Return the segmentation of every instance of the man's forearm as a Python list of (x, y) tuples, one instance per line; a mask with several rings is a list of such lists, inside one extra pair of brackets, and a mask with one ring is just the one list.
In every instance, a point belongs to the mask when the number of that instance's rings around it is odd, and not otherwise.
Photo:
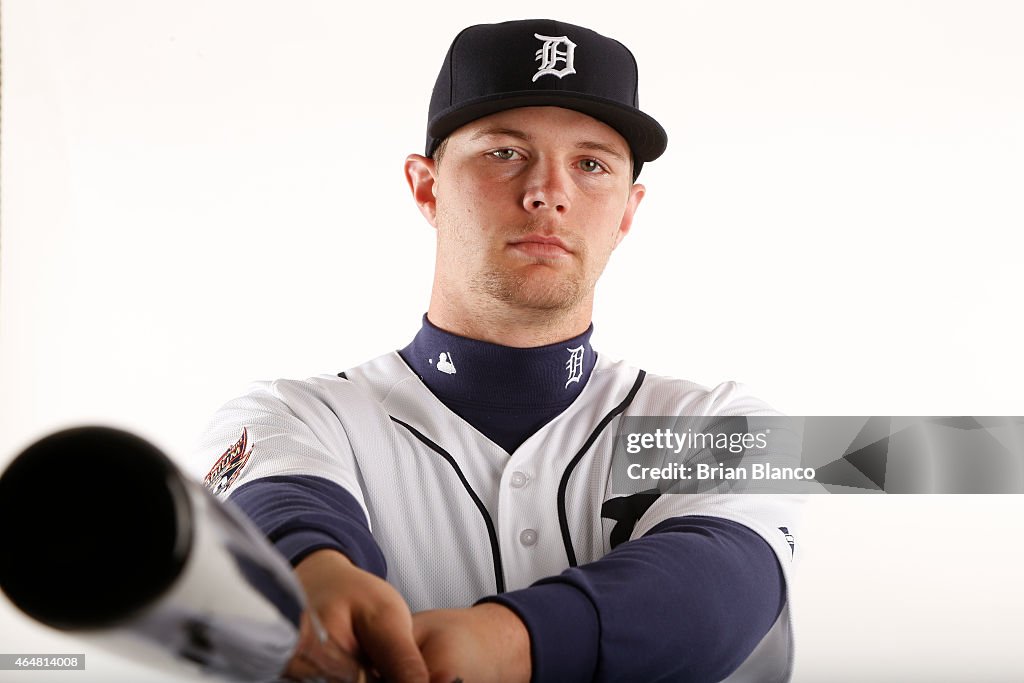
[(742, 663), (775, 622), (785, 600), (785, 584), (775, 554), (760, 536), (740, 524), (719, 518), (691, 516), (666, 520), (640, 539), (623, 544), (599, 560), (540, 581), (528, 588), (485, 599), (509, 606), (520, 615), (530, 632), (535, 682), (545, 683), (563, 680), (669, 680), (692, 683), (722, 680)]
[(277, 548), (295, 566), (313, 551), (325, 548), (335, 549), (344, 554), (357, 566), (382, 578), (386, 577), (387, 570), (384, 556), (370, 532), (366, 518), (355, 497), (340, 486), (323, 478), (311, 476), (271, 476), (244, 484), (231, 494), (229, 500), (240, 507)]

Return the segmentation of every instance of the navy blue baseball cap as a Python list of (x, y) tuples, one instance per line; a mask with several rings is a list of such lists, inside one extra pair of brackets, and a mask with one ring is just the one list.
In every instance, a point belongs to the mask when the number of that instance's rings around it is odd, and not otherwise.
[(639, 109), (637, 64), (633, 54), (622, 44), (586, 28), (552, 20), (522, 20), (470, 26), (459, 33), (450, 46), (434, 87), (429, 108), (425, 156), (431, 156), (443, 139), (462, 126), (476, 119), (508, 109), (532, 106), (557, 106), (582, 112), (612, 127), (627, 141), (633, 154), (635, 180), (644, 162), (658, 158), (667, 147), (667, 133), (656, 120)]

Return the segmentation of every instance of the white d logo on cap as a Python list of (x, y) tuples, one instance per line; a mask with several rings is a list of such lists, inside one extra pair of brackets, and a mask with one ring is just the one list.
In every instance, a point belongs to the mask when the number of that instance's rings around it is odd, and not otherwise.
[[(553, 75), (559, 78), (576, 73), (573, 62), (574, 58), (574, 51), (577, 46), (567, 36), (553, 37), (540, 35), (535, 33), (537, 39), (544, 41), (543, 45), (536, 53), (535, 60), (539, 60), (541, 63), (533, 77), (532, 82), (545, 75)], [(566, 66), (561, 69), (555, 69), (559, 62), (563, 62)], [(564, 51), (559, 50), (564, 47)]]

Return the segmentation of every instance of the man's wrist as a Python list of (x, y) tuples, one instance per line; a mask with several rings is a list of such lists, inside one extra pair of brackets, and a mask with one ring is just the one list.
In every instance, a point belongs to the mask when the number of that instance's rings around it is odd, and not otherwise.
[(600, 629), (597, 611), (588, 596), (577, 587), (559, 578), (550, 578), (526, 588), (486, 597), (476, 604), (500, 604), (515, 613), (528, 631), (530, 643), (531, 680), (541, 683), (583, 680), (591, 680), (597, 668)]
[(532, 673), (531, 645), (529, 632), (524, 623), (513, 610), (498, 602), (482, 602), (469, 608), (479, 614), (483, 623), (487, 626), (494, 639), (500, 644), (500, 663), (502, 670), (501, 680), (522, 683), (529, 683)]

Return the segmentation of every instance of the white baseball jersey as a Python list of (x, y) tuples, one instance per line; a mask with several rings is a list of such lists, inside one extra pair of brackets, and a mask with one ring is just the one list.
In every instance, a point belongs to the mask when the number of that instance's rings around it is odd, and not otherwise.
[[(328, 479), (351, 493), (362, 506), (374, 537), (387, 560), (389, 582), (401, 592), (413, 610), (467, 606), (486, 595), (526, 587), (537, 580), (598, 559), (610, 551), (610, 534), (615, 522), (600, 515), (604, 502), (623, 493), (612, 491), (610, 472), (616, 423), (622, 416), (731, 415), (776, 415), (764, 403), (746, 394), (742, 386), (730, 381), (710, 390), (694, 383), (652, 375), (601, 356), (580, 396), (509, 455), (440, 402), (395, 351), (339, 375), (256, 383), (245, 395), (227, 403), (216, 415), (201, 442), (195, 472), (201, 476), (244, 432), (245, 465), (218, 488), (221, 499), (241, 485), (272, 475), (311, 475)], [(794, 551), (789, 542), (795, 534), (800, 495), (661, 494), (635, 523), (630, 539), (639, 538), (663, 520), (688, 515), (720, 516), (751, 528), (769, 544), (781, 565), (789, 594)], [(773, 627), (747, 659), (726, 681), (768, 683), (787, 680), (792, 666), (792, 633), (789, 599)]]

